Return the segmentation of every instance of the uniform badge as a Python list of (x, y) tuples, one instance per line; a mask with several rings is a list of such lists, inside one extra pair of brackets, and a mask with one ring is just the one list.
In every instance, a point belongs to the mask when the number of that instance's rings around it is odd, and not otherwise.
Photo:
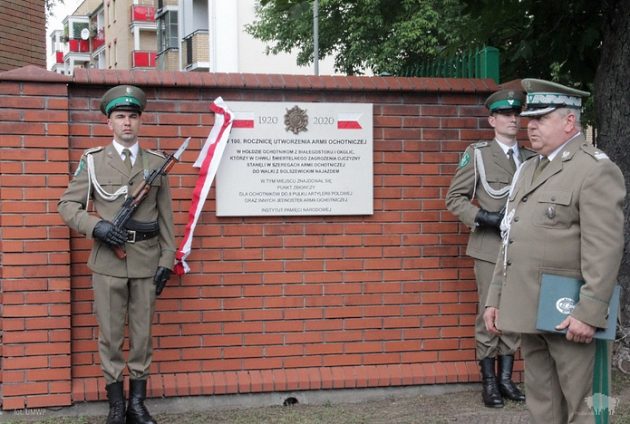
[(74, 175), (74, 177), (78, 176), (81, 172), (85, 166), (85, 162), (83, 158), (82, 157), (79, 163), (78, 167), (75, 172)]
[(565, 315), (567, 315), (571, 313), (575, 307), (575, 302), (573, 299), (566, 297), (562, 297), (564, 298), (559, 298), (556, 303), (556, 309), (561, 313)]
[(562, 158), (563, 160), (569, 157), (570, 156), (570, 152), (566, 151), (565, 150), (562, 154)]
[(465, 167), (470, 161), (470, 155), (468, 151), (466, 151), (460, 160), (458, 167), (461, 168)]
[(549, 219), (553, 219), (556, 215), (556, 211), (554, 207), (553, 206), (549, 206), (546, 210), (546, 215)]

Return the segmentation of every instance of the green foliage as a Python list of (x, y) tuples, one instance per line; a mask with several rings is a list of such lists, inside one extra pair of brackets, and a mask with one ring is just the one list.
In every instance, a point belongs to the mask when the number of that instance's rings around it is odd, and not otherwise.
[[(335, 67), (338, 71), (350, 74), (360, 74), (369, 69), (376, 73), (388, 72), (394, 74), (404, 67), (425, 59), (438, 56), (447, 46), (459, 44), (459, 34), (451, 29), (466, 24), (466, 17), (462, 16), (460, 0), (364, 0), (353, 2), (341, 0), (320, 0), (318, 13), (319, 39), (319, 58), (335, 55)], [(297, 50), (298, 54), (297, 63), (304, 66), (313, 62), (313, 2), (309, 0), (268, 0), (262, 1), (257, 11), (258, 19), (245, 29), (257, 39), (270, 43), (268, 53), (291, 52)]]
[[(587, 0), (461, 0), (465, 6), (464, 11), (474, 23), (463, 36), (471, 45), (486, 44), (499, 48), (501, 55), (500, 69), (503, 81), (507, 81), (526, 77), (549, 79), (594, 93), (593, 83), (601, 55), (602, 35), (600, 30), (605, 12), (606, 2)], [(591, 124), (594, 120), (593, 95), (586, 101), (583, 122)]]
[[(589, 89), (586, 84), (593, 81), (600, 55), (601, 39), (600, 30), (605, 2), (581, 0), (360, 0), (351, 2), (342, 0), (321, 0), (319, 8), (319, 58), (334, 54), (336, 70), (350, 74), (362, 73), (369, 69), (378, 74), (384, 71), (396, 75), (401, 69), (436, 57), (452, 55), (485, 45), (496, 47), (500, 52), (503, 81), (524, 77), (552, 78), (562, 83), (573, 82), (583, 89)], [(271, 44), (269, 53), (298, 51), (298, 64), (305, 65), (313, 62), (313, 0), (262, 0), (257, 12), (258, 19), (246, 28), (253, 36)]]
[(561, 0), (557, 1), (527, 0), (461, 0), (465, 7), (464, 11), (474, 23), (464, 36), (472, 44), (478, 43), (490, 45), (499, 48), (502, 54), (501, 70), (506, 80), (527, 77), (553, 79), (562, 83), (576, 83), (580, 88), (588, 89), (587, 83), (592, 82), (599, 62), (601, 45), (601, 35), (600, 30), (605, 3), (588, 0)]

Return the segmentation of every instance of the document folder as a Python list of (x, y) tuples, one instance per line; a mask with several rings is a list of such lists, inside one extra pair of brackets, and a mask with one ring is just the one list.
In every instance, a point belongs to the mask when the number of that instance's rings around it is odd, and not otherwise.
[[(583, 280), (562, 276), (550, 274), (543, 274), (542, 276), (536, 327), (539, 330), (557, 333), (566, 333), (566, 329), (561, 331), (555, 329), (572, 311), (579, 299), (580, 288), (584, 284)], [(619, 308), (620, 286), (616, 284), (609, 305), (606, 329), (597, 329), (594, 337), (598, 339), (614, 340), (616, 333), (616, 327)]]

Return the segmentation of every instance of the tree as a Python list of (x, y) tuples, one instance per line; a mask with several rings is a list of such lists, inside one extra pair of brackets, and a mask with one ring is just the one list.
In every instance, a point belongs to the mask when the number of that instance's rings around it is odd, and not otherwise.
[[(443, 2), (430, 0), (366, 0), (355, 2), (322, 0), (321, 21), (332, 18), (330, 24), (319, 27), (325, 48), (321, 52), (322, 56), (335, 53), (338, 69), (350, 73), (366, 68), (378, 73), (383, 70), (396, 71), (417, 60), (464, 50), (485, 44), (500, 48), (502, 81), (529, 77), (549, 79), (593, 92), (586, 109), (592, 112), (585, 117), (595, 128), (596, 142), (624, 172), (626, 185), (630, 190), (630, 43), (630, 0), (448, 0)], [(251, 26), (253, 35), (265, 41), (276, 41), (272, 52), (301, 49), (300, 61), (307, 64), (312, 56), (309, 6), (312, 2), (304, 0), (268, 0), (261, 2), (259, 13), (260, 20)], [(624, 290), (621, 333), (625, 335), (618, 358), (630, 372), (630, 283), (630, 245), (627, 243), (618, 279)], [(630, 243), (630, 202), (627, 196), (624, 210), (626, 222), (624, 233)], [(288, 17), (306, 20), (297, 25), (285, 25)]]
[(52, 9), (56, 3), (63, 4), (64, 4), (64, 0), (45, 0), (44, 3), (45, 8), (46, 12), (47, 15), (51, 13)]
[[(460, 0), (365, 0), (354, 2), (339, 0), (321, 0), (319, 11), (319, 58), (335, 54), (335, 70), (351, 75), (363, 73), (368, 69), (377, 74), (384, 72), (395, 74), (406, 65), (428, 57), (435, 57), (445, 46), (458, 43), (458, 34), (449, 29), (463, 23)], [(302, 65), (313, 63), (312, 0), (263, 0), (257, 10), (258, 19), (245, 29), (255, 37), (271, 44), (267, 53), (290, 52), (297, 48), (298, 52), (297, 64)]]

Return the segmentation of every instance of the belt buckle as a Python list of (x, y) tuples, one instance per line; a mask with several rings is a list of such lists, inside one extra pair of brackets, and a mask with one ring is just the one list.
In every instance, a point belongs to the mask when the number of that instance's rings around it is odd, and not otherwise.
[(135, 243), (136, 241), (136, 231), (134, 230), (127, 230), (127, 242), (130, 243)]

